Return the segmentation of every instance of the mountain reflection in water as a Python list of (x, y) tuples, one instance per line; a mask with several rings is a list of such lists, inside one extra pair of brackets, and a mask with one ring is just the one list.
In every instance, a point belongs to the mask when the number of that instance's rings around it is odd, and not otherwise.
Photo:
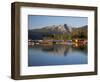
[(28, 66), (40, 66), (55, 65), (65, 65), (80, 64), (86, 64), (88, 63), (87, 52), (87, 45), (83, 45), (76, 44), (72, 45), (39, 45), (29, 46), (28, 57)]

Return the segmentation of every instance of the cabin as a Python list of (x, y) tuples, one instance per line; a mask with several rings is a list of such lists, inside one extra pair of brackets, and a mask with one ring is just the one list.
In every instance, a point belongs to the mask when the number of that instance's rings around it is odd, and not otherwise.
[(87, 40), (85, 39), (73, 39), (72, 42), (75, 43), (86, 44), (87, 44)]

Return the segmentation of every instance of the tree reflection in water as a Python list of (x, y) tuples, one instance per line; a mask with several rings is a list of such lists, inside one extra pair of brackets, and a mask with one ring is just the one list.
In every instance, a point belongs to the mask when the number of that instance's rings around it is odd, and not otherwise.
[(81, 64), (87, 64), (88, 62), (87, 47), (87, 45), (80, 44), (66, 45), (55, 44), (53, 45), (34, 45), (30, 47), (29, 46), (28, 53), (28, 66), (41, 66), (56, 65), (66, 65)]
[(86, 56), (87, 54), (87, 45), (85, 44), (86, 45), (80, 44), (66, 45), (60, 45), (56, 44), (58, 45), (54, 44), (56, 45), (36, 45), (32, 46), (32, 48), (41, 50), (42, 51), (46, 53), (51, 53), (48, 55), (52, 55), (57, 56), (55, 55), (59, 56), (57, 55), (62, 56), (66, 56), (69, 54), (67, 53), (72, 53), (77, 51), (85, 54)]

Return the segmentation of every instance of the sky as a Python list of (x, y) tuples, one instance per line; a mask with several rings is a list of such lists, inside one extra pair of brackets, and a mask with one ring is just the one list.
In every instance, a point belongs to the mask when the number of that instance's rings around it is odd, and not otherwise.
[(68, 26), (77, 27), (83, 26), (88, 24), (88, 18), (86, 17), (78, 17), (64, 16), (49, 16), (35, 15), (29, 15), (28, 18), (28, 29), (36, 29), (41, 28), (47, 26), (55, 25), (59, 25), (62, 24), (60, 25), (67, 24)]

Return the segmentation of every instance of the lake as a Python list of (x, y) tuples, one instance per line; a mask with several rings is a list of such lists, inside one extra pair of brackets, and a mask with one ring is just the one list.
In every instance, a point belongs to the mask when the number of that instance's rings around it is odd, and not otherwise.
[(73, 45), (37, 45), (29, 46), (28, 51), (28, 66), (44, 66), (59, 65), (68, 65), (87, 64), (88, 62), (88, 56), (87, 52), (88, 53), (87, 49), (87, 45), (80, 45), (77, 44)]

